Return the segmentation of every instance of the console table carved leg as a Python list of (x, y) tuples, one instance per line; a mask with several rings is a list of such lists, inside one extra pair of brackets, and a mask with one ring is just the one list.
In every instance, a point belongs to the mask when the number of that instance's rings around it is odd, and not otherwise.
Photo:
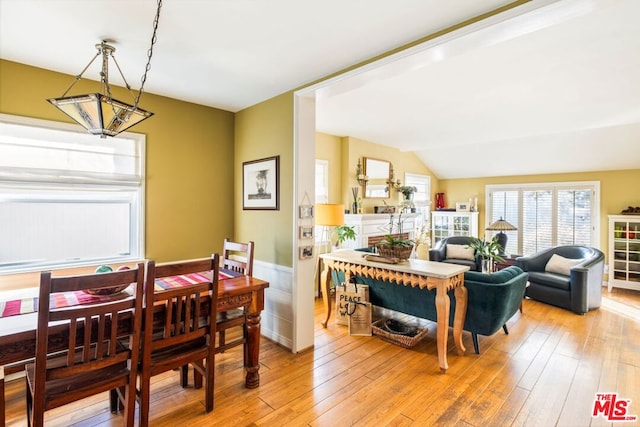
[(437, 347), (439, 363), (441, 373), (445, 373), (448, 368), (447, 357), (447, 352), (448, 330), (449, 326), (448, 322), (450, 310), (450, 299), (448, 295), (444, 284), (438, 284), (436, 291), (436, 297), (437, 329)]
[(322, 326), (325, 328), (327, 327), (331, 312), (331, 300), (329, 292), (330, 291), (331, 275), (332, 270), (328, 262), (324, 262), (324, 266), (320, 275), (321, 286), (323, 302), (326, 315), (326, 319), (322, 322)]
[(454, 342), (456, 346), (458, 355), (464, 355), (466, 349), (465, 348), (462, 341), (462, 333), (467, 309), (468, 295), (466, 287), (462, 286), (456, 286), (454, 290), (454, 295), (456, 299), (456, 307), (454, 315), (454, 321), (453, 332)]

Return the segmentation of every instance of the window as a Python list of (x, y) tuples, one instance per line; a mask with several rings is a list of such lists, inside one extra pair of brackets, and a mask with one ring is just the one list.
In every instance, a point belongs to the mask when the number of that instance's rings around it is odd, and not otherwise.
[(316, 159), (315, 164), (315, 203), (328, 203), (329, 198), (328, 194), (329, 190), (329, 160), (324, 160)]
[[(329, 202), (329, 161), (327, 160), (315, 159), (315, 204), (325, 204)], [(315, 226), (314, 235), (315, 233), (315, 244), (318, 248), (330, 246), (330, 237), (326, 226)]]
[(143, 207), (144, 185), (144, 136), (128, 133), (116, 138), (103, 139), (80, 132), (77, 126), (4, 115), (0, 115), (0, 233), (3, 243), (0, 247), (0, 273), (40, 270), (50, 268), (136, 260), (144, 257)]
[(517, 227), (517, 230), (506, 232), (508, 239), (506, 253), (528, 255), (556, 246), (567, 245), (576, 245), (599, 246), (599, 224), (598, 216), (599, 208), (599, 182), (594, 182), (559, 183), (515, 185), (487, 186), (488, 224), (502, 218)]
[(428, 224), (430, 216), (430, 176), (410, 173), (405, 173), (404, 181), (406, 186), (414, 186), (417, 190), (413, 196), (413, 203), (419, 216), (416, 219), (415, 225), (416, 231), (420, 231), (422, 229), (429, 230)]

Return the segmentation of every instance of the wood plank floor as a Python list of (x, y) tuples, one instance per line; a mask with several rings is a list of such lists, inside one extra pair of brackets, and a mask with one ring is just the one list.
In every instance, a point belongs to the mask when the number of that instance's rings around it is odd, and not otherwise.
[[(434, 323), (429, 323), (428, 337), (410, 351), (373, 337), (349, 337), (346, 328), (333, 323), (325, 330), (319, 325), (322, 314), (321, 301), (316, 302), (315, 348), (296, 355), (264, 338), (261, 343), (261, 386), (253, 391), (243, 388), (242, 351), (238, 347), (216, 358), (215, 410), (209, 414), (204, 414), (203, 391), (179, 388), (177, 371), (154, 377), (150, 410), (152, 426), (432, 426), (563, 426), (640, 425), (640, 421), (629, 423), (615, 423), (591, 416), (596, 392), (617, 392), (619, 398), (630, 399), (629, 414), (640, 416), (640, 292), (614, 289), (610, 294), (606, 290), (602, 308), (583, 316), (530, 300), (524, 301), (524, 312), (516, 314), (508, 323), (510, 334), (506, 335), (501, 331), (490, 337), (480, 337), (481, 355), (474, 354), (470, 335), (464, 332), (465, 357), (449, 352), (449, 371), (443, 376), (438, 370)], [(46, 426), (119, 426), (122, 418), (109, 412), (106, 394), (47, 412)], [(26, 426), (23, 378), (7, 383), (7, 426)]]

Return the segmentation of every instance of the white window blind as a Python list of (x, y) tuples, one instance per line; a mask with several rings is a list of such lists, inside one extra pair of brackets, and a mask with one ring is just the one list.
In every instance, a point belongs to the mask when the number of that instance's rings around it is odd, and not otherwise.
[(486, 188), (488, 212), (487, 218), (488, 224), (502, 217), (515, 226), (518, 230), (506, 232), (508, 239), (506, 253), (528, 255), (551, 247), (563, 245), (577, 245), (598, 246), (598, 241), (599, 182), (578, 182), (576, 183), (556, 183), (490, 186)]
[(417, 191), (413, 194), (413, 203), (419, 216), (417, 217), (415, 222), (416, 232), (425, 231), (429, 231), (430, 207), (430, 195), (431, 191), (430, 186), (430, 177), (431, 176), (411, 173), (405, 173), (404, 180), (405, 180), (404, 185), (416, 187)]
[(315, 203), (328, 203), (329, 197), (328, 193), (329, 191), (329, 162), (325, 160), (316, 159), (315, 164)]
[(4, 239), (0, 249), (0, 273), (132, 260), (144, 257), (143, 211), (144, 189), (144, 136), (127, 133), (121, 137), (104, 139), (87, 134), (77, 126), (39, 120), (0, 115), (0, 235)]

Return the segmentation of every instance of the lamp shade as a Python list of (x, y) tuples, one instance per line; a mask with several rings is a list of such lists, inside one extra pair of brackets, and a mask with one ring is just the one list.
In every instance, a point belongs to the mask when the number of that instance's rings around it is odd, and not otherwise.
[(98, 93), (92, 93), (90, 94), (48, 99), (48, 101), (85, 128), (87, 129), (90, 134), (104, 136), (114, 136), (153, 115), (152, 113)]
[(487, 227), (486, 230), (493, 231), (510, 231), (517, 230), (517, 227), (514, 226), (505, 220), (501, 217), (500, 218), (500, 219), (494, 222)]
[(329, 226), (335, 226), (344, 225), (344, 204), (316, 204), (316, 225)]

